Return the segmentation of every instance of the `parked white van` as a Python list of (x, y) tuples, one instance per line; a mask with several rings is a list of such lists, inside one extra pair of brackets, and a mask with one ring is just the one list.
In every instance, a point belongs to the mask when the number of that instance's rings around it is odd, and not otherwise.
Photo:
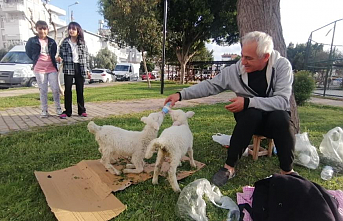
[(113, 71), (116, 77), (117, 82), (118, 81), (122, 81), (127, 80), (125, 81), (133, 80), (137, 81), (139, 77), (139, 72), (140, 64), (128, 63), (120, 63), (116, 65), (114, 71)]
[(1, 60), (0, 63), (0, 87), (4, 88), (19, 86), (38, 87), (37, 82), (34, 74), (32, 70), (33, 61), (26, 55), (25, 49), (25, 45), (14, 46)]

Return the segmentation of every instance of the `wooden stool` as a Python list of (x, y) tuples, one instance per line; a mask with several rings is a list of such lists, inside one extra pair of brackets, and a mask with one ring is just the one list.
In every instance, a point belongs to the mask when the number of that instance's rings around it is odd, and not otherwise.
[[(271, 158), (274, 145), (273, 139), (267, 138), (263, 136), (255, 135), (253, 135), (253, 144), (248, 146), (248, 152), (251, 156), (252, 154), (253, 160), (255, 160), (256, 161), (260, 155), (261, 156), (268, 155), (269, 158), (270, 156)], [(263, 139), (267, 139), (268, 141), (268, 149), (266, 149), (260, 146), (261, 140)]]

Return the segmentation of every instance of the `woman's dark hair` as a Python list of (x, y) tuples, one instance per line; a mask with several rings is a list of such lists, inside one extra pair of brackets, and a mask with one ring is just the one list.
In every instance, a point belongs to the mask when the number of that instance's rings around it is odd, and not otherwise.
[[(78, 33), (77, 41), (79, 41), (76, 43), (80, 44), (84, 44), (85, 43), (84, 38), (84, 34), (83, 30), (80, 25), (76, 22), (70, 22), (68, 26), (68, 32), (71, 29), (76, 28)], [(69, 36), (70, 38), (70, 35)]]
[(48, 24), (44, 21), (40, 20), (36, 22), (35, 27), (35, 28), (39, 27), (48, 28)]

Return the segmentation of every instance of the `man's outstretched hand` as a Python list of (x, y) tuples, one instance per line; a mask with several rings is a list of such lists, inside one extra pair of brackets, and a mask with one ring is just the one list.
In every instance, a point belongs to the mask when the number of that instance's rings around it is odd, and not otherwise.
[(229, 100), (229, 101), (233, 102), (230, 104), (225, 106), (225, 107), (227, 110), (232, 112), (235, 113), (242, 111), (244, 108), (244, 98), (242, 97), (235, 97), (237, 98), (233, 98)]
[(173, 107), (178, 100), (179, 102), (180, 97), (180, 94), (178, 93), (174, 93), (176, 94), (173, 94), (169, 96), (165, 99), (164, 105), (166, 105), (166, 103), (171, 102), (170, 107)]

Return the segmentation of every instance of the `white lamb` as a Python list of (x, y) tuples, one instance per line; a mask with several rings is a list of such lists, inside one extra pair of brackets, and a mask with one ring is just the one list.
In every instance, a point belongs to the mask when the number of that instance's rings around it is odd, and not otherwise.
[(183, 157), (187, 152), (190, 159), (190, 164), (192, 167), (196, 167), (193, 157), (193, 136), (188, 124), (187, 118), (191, 118), (194, 114), (194, 112), (190, 111), (186, 113), (181, 110), (171, 110), (169, 112), (172, 118), (173, 122), (173, 126), (165, 129), (161, 134), (159, 138), (152, 140), (147, 149), (145, 156), (147, 159), (151, 158), (155, 150), (158, 149), (157, 157), (155, 165), (154, 173), (152, 181), (153, 184), (158, 184), (158, 176), (160, 172), (164, 157), (169, 155), (170, 161), (170, 167), (168, 173), (168, 179), (172, 187), (175, 192), (180, 192), (180, 188), (177, 181), (176, 176), (176, 168), (180, 165), (182, 156)]
[(118, 170), (111, 164), (113, 161), (112, 155), (122, 156), (126, 156), (131, 157), (131, 162), (134, 164), (127, 164), (125, 169), (122, 171), (125, 173), (139, 173), (143, 172), (144, 161), (144, 157), (147, 147), (151, 140), (157, 137), (159, 128), (163, 122), (164, 116), (161, 111), (157, 113), (152, 113), (147, 117), (142, 117), (141, 121), (145, 123), (146, 125), (142, 131), (130, 131), (126, 130), (113, 126), (108, 125), (100, 126), (97, 125), (92, 121), (89, 122), (88, 127), (89, 132), (95, 134), (95, 138), (99, 145), (99, 150), (102, 155), (101, 162), (109, 172), (113, 174), (120, 175), (121, 171)]

